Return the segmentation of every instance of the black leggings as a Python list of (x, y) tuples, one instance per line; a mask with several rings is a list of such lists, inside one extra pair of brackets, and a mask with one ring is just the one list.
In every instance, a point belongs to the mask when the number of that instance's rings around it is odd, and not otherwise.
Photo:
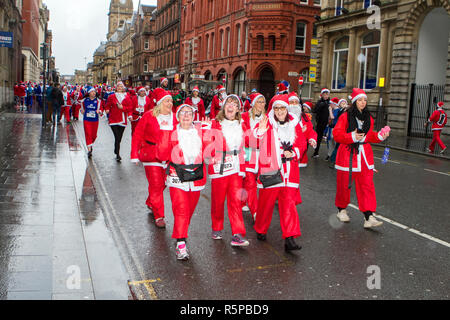
[(327, 126), (327, 123), (320, 123), (316, 125), (317, 139), (317, 146), (314, 155), (318, 155), (324, 134), (324, 132)]
[(117, 125), (113, 125), (111, 126), (110, 126), (112, 130), (114, 135), (115, 141), (114, 153), (117, 155), (121, 154), (120, 153), (120, 144), (122, 140), (123, 134), (125, 130), (125, 127)]

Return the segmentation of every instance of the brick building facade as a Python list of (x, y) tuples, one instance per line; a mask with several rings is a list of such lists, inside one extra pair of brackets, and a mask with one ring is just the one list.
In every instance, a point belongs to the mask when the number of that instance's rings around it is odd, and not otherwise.
[(181, 23), (180, 71), (188, 90), (195, 84), (202, 86), (203, 90), (213, 88), (225, 78), (228, 92), (240, 93), (255, 88), (269, 98), (275, 93), (276, 84), (282, 80), (290, 81), (292, 90), (298, 90), (298, 76), (309, 67), (311, 47), (311, 40), (313, 36), (315, 16), (320, 14), (320, 7), (315, 0), (294, 0), (277, 1), (257, 0), (226, 0), (222, 1), (200, 0), (182, 0)]

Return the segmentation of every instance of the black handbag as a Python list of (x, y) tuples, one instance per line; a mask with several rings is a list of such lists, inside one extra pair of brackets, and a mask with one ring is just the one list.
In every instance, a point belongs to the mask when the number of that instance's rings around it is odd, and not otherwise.
[(196, 181), (201, 180), (204, 178), (204, 164), (184, 165), (178, 165), (171, 163), (170, 166), (174, 167), (177, 173), (177, 175), (181, 182), (192, 182)]
[(259, 179), (263, 185), (264, 188), (267, 188), (278, 184), (283, 183), (283, 178), (280, 170), (279, 170), (274, 173), (270, 174), (261, 174), (259, 177)]

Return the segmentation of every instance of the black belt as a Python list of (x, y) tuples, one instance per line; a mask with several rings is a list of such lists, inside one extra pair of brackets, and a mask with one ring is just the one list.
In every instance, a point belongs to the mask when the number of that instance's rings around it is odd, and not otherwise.
[(240, 154), (242, 152), (239, 150), (235, 150), (231, 151), (216, 151), (223, 153), (223, 156), (221, 165), (220, 170), (220, 174), (223, 175), (225, 159), (226, 159), (226, 155), (232, 155), (236, 156)]
[(294, 157), (290, 158), (284, 158), (283, 156), (282, 161), (282, 163), (285, 164), (287, 162), (293, 161), (294, 159)]
[(156, 145), (157, 144), (149, 141), (145, 141), (146, 143), (152, 146)]
[(359, 146), (362, 145), (367, 144), (367, 142), (358, 142), (354, 144), (348, 146), (350, 149), (349, 169), (349, 184), (348, 189), (352, 189), (352, 181), (353, 163), (353, 153), (356, 152), (359, 154)]

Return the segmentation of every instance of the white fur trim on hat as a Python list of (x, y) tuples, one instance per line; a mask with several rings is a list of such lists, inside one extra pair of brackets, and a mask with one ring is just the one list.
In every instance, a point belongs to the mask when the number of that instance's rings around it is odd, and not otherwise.
[(258, 99), (262, 97), (263, 98), (265, 99), (265, 96), (261, 94), (258, 95), (252, 100), (251, 105), (253, 108), (255, 104)]
[(367, 100), (367, 95), (363, 93), (356, 95), (355, 97), (349, 96), (349, 100), (350, 98), (352, 102), (353, 103), (359, 99), (360, 98), (365, 97)]
[(156, 101), (157, 106), (158, 105), (161, 104), (164, 99), (168, 97), (173, 97), (169, 94), (167, 94), (163, 96), (160, 100)]
[(273, 109), (278, 103), (278, 105), (282, 104), (281, 105), (287, 108), (289, 107), (289, 104), (284, 101), (280, 99), (281, 100), (274, 100), (273, 105), (272, 103)]
[(192, 109), (191, 110), (195, 113), (196, 109), (192, 106), (188, 104), (184, 104), (180, 106), (179, 106), (177, 111), (176, 113), (176, 117), (179, 121), (179, 113), (184, 107), (188, 107)]

